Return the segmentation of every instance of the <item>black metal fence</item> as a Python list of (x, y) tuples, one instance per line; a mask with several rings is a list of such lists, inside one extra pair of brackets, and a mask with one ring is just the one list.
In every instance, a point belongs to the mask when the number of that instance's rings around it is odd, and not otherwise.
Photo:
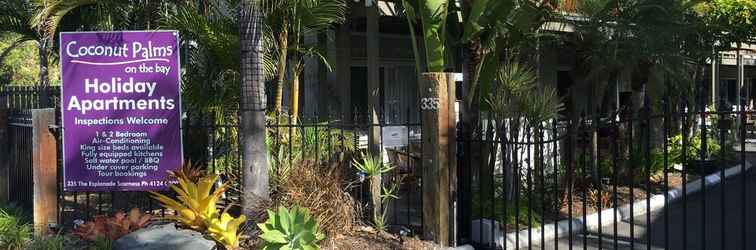
[(752, 141), (754, 129), (753, 112), (743, 105), (737, 106), (719, 102), (716, 109), (708, 107), (706, 99), (691, 104), (685, 98), (654, 101), (646, 99), (643, 106), (634, 110), (631, 106), (615, 111), (578, 115), (528, 127), (518, 126), (523, 118), (495, 118), (483, 115), (473, 138), (458, 136), (459, 148), (459, 241), (484, 249), (751, 249), (756, 246), (753, 209), (756, 191), (750, 169), (756, 148)]
[[(267, 126), (268, 134), (266, 141), (270, 149), (270, 157), (273, 172), (303, 164), (307, 161), (325, 164), (335, 161), (342, 161), (336, 166), (345, 168), (350, 173), (348, 190), (363, 208), (365, 222), (373, 222), (367, 212), (371, 210), (368, 189), (351, 164), (351, 160), (361, 155), (367, 148), (369, 131), (375, 128), (382, 142), (389, 143), (380, 147), (386, 150), (382, 157), (396, 168), (384, 175), (384, 185), (399, 184), (397, 198), (384, 205), (387, 210), (387, 224), (397, 226), (391, 228), (405, 228), (412, 232), (418, 232), (422, 226), (421, 194), (417, 190), (421, 189), (420, 153), (420, 124), (409, 120), (405, 123), (370, 123), (365, 116), (355, 115), (347, 117), (319, 117), (301, 118), (294, 122), (291, 117), (269, 117)], [(232, 184), (223, 202), (230, 205), (240, 204), (241, 188), (238, 179), (241, 175), (241, 156), (238, 139), (238, 116), (196, 111), (184, 111), (182, 125), (184, 153), (187, 162), (206, 167), (208, 171), (221, 174), (221, 180)], [(5, 86), (0, 88), (0, 99), (7, 101), (2, 104), (10, 110), (9, 140), (11, 202), (32, 208), (32, 148), (31, 109), (42, 108), (54, 108), (58, 114), (56, 121), (60, 121), (58, 87), (33, 87)], [(76, 220), (86, 220), (95, 215), (111, 213), (137, 207), (149, 212), (163, 214), (172, 212), (161, 208), (146, 192), (64, 192), (62, 185), (62, 159), (59, 159), (58, 220), (64, 227), (71, 227)], [(64, 128), (56, 126), (52, 128), (60, 141)], [(391, 138), (382, 138), (384, 134), (390, 134)]]

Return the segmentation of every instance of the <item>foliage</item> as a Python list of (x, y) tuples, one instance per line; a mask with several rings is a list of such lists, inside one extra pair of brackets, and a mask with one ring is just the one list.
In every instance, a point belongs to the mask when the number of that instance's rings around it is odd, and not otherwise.
[[(275, 209), (279, 206), (290, 207), (297, 206), (308, 209), (311, 215), (319, 222), (321, 230), (327, 234), (334, 234), (351, 231), (360, 217), (360, 205), (347, 191), (351, 185), (350, 179), (351, 174), (347, 171), (349, 167), (347, 161), (335, 160), (325, 164), (319, 164), (312, 161), (301, 161), (292, 166), (292, 172), (297, 174), (290, 178), (286, 178), (273, 189), (272, 199), (273, 203), (265, 208)], [(259, 218), (258, 222), (262, 222), (263, 218)]]
[(219, 176), (214, 174), (202, 176), (196, 181), (192, 181), (185, 176), (173, 174), (177, 177), (179, 185), (173, 184), (170, 186), (178, 195), (177, 200), (171, 198), (165, 195), (154, 192), (150, 192), (153, 198), (161, 202), (164, 207), (176, 211), (177, 215), (167, 216), (168, 218), (192, 229), (202, 231), (208, 228), (207, 223), (212, 219), (218, 217), (217, 201), (226, 189), (225, 185), (212, 190), (213, 185)]
[[(39, 68), (30, 66), (38, 64), (37, 56), (38, 54), (38, 49), (34, 42), (26, 41), (20, 41), (20, 35), (10, 33), (4, 34), (0, 30), (0, 85), (4, 84), (21, 85), (36, 85), (39, 80)], [(59, 70), (58, 65), (50, 65), (50, 76), (54, 76), (51, 80), (51, 85), (59, 84)]]
[(24, 215), (23, 210), (14, 206), (8, 206), (0, 208), (0, 247), (6, 249), (21, 249), (27, 244), (32, 237), (32, 227), (29, 223), (30, 219)]
[(227, 250), (238, 249), (239, 245), (239, 238), (240, 234), (239, 230), (239, 226), (246, 222), (246, 215), (241, 215), (237, 218), (234, 218), (229, 214), (225, 212), (218, 218), (212, 218), (209, 222), (208, 228), (208, 232), (213, 239), (218, 242), (222, 244)]
[(446, 66), (445, 57), (446, 24), (449, 0), (424, 0), (419, 2), (419, 7), (416, 12), (419, 16), (423, 30), (423, 38), (425, 46), (426, 62), (429, 72), (443, 72)]
[(317, 221), (311, 217), (308, 209), (295, 206), (290, 210), (284, 207), (279, 207), (277, 213), (267, 209), (268, 219), (265, 223), (257, 224), (262, 231), (261, 237), (266, 243), (263, 249), (304, 249), (306, 250), (319, 249), (317, 242), (325, 238), (325, 236), (320, 230)]
[(365, 175), (365, 177), (370, 177), (379, 176), (390, 171), (394, 168), (388, 164), (383, 164), (383, 159), (379, 156), (372, 156), (369, 152), (368, 154), (362, 153), (360, 157), (361, 161), (356, 159), (358, 158), (353, 159), (352, 164), (360, 173)]
[(739, 47), (741, 43), (752, 41), (756, 32), (756, 2), (749, 0), (714, 0), (701, 4), (698, 10), (702, 14), (704, 19), (716, 33), (715, 35), (720, 41), (720, 50), (729, 50), (733, 43), (737, 43)]
[[(687, 161), (693, 161), (701, 158), (701, 151), (703, 148), (702, 141), (700, 133), (696, 133), (692, 138), (686, 138), (686, 147), (683, 151), (683, 134), (678, 134), (668, 139), (669, 151), (669, 162), (672, 164), (684, 164), (683, 160), (684, 156)], [(707, 134), (706, 147), (707, 155), (713, 158), (716, 158), (720, 156), (721, 146), (719, 142), (713, 134)], [(686, 152), (685, 156), (683, 152)]]
[(34, 239), (25, 249), (32, 250), (62, 250), (66, 249), (67, 239), (63, 235), (57, 234), (55, 235), (42, 237)]
[(114, 241), (105, 237), (99, 237), (94, 240), (93, 250), (112, 250)]
[(334, 129), (331, 122), (321, 122), (296, 125), (285, 116), (278, 116), (271, 114), (268, 118), (269, 125), (266, 138), (270, 162), (271, 183), (275, 186), (278, 183), (285, 182), (284, 178), (288, 177), (289, 171), (304, 161), (325, 161), (337, 159), (343, 159), (353, 153), (356, 149), (354, 132), (341, 129)]
[(536, 207), (529, 207), (527, 198), (521, 196), (516, 207), (514, 202), (506, 202), (506, 210), (504, 210), (504, 204), (495, 202), (505, 200), (503, 196), (489, 197), (481, 197), (482, 192), (475, 192), (472, 199), (473, 201), (472, 208), (473, 214), (473, 218), (478, 218), (493, 219), (500, 223), (504, 222), (507, 225), (513, 225), (517, 224), (521, 226), (526, 226), (530, 223), (534, 227), (538, 227), (543, 220), (540, 214), (540, 208)]
[(399, 177), (387, 187), (388, 186), (382, 186), (381, 189), (380, 200), (382, 205), (383, 211), (379, 214), (374, 214), (373, 222), (377, 230), (384, 231), (387, 224), (388, 208), (389, 203), (399, 198), (397, 194), (403, 182), (403, 178)]
[(522, 120), (522, 127), (516, 127), (509, 129), (517, 131), (521, 128), (531, 129), (536, 127), (545, 122), (559, 117), (559, 112), (563, 109), (563, 105), (559, 96), (554, 88), (550, 86), (544, 86), (538, 87), (537, 77), (534, 71), (530, 67), (524, 66), (514, 60), (502, 66), (499, 70), (497, 79), (498, 85), (492, 93), (486, 99), (498, 121), (509, 119), (516, 120)]
[(148, 214), (142, 214), (140, 210), (136, 208), (132, 208), (128, 214), (120, 212), (111, 217), (103, 215), (98, 215), (94, 217), (92, 221), (87, 222), (77, 227), (73, 232), (73, 234), (90, 241), (95, 241), (100, 238), (103, 238), (114, 241), (126, 235), (127, 234), (142, 228), (148, 223), (152, 216)]
[(305, 35), (317, 34), (329, 28), (333, 25), (341, 23), (345, 20), (347, 4), (345, 0), (290, 0), (286, 1), (270, 0), (262, 0), (261, 5), (266, 13), (266, 23), (276, 38), (274, 42), (278, 48), (274, 57), (278, 59), (277, 70), (277, 83), (275, 97), (275, 112), (281, 112), (282, 90), (288, 72), (291, 85), (292, 107), (292, 115), (296, 121), (298, 117), (299, 82), (302, 74), (304, 64), (303, 59), (307, 57), (313, 57), (318, 59), (330, 70), (330, 65), (324, 54), (315, 46), (306, 44), (302, 41)]
[(178, 195), (177, 200), (155, 192), (151, 192), (153, 198), (161, 202), (164, 207), (176, 211), (178, 215), (167, 216), (167, 218), (175, 221), (183, 225), (199, 232), (206, 233), (217, 242), (221, 244), (227, 249), (238, 249), (239, 245), (239, 228), (246, 220), (245, 214), (235, 218), (225, 211), (219, 213), (217, 203), (227, 188), (227, 184), (222, 185), (213, 190), (213, 187), (219, 176), (215, 174), (208, 174), (201, 170), (198, 166), (194, 166), (190, 163), (184, 165), (179, 171), (171, 172), (171, 175), (177, 179), (178, 185), (172, 183), (171, 187)]

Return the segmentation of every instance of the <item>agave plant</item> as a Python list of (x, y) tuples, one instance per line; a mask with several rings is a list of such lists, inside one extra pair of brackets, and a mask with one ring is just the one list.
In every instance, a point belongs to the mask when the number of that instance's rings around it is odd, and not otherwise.
[(217, 201), (228, 186), (224, 185), (212, 191), (213, 185), (219, 176), (214, 174), (201, 177), (195, 182), (191, 181), (185, 176), (177, 176), (179, 185), (172, 184), (171, 187), (178, 195), (177, 200), (171, 198), (165, 195), (154, 192), (150, 192), (153, 198), (161, 202), (164, 207), (179, 212), (175, 215), (166, 217), (192, 229), (200, 231), (207, 228), (207, 222), (218, 216)]
[(268, 219), (265, 223), (257, 224), (263, 233), (259, 237), (265, 241), (264, 249), (302, 249), (309, 250), (320, 249), (317, 242), (325, 238), (325, 235), (320, 231), (319, 226), (316, 220), (310, 216), (308, 209), (295, 206), (290, 211), (284, 207), (279, 207), (277, 214), (270, 210), (267, 211), (268, 215)]
[(246, 221), (246, 215), (241, 215), (237, 218), (233, 218), (232, 216), (225, 212), (218, 218), (214, 218), (209, 221), (208, 232), (213, 239), (218, 242), (222, 244), (225, 248), (229, 250), (234, 249), (238, 249), (239, 245), (239, 234), (238, 230), (240, 225)]
[(367, 177), (379, 176), (384, 173), (390, 172), (394, 168), (389, 165), (383, 163), (381, 157), (375, 157), (370, 154), (364, 154), (364, 153), (360, 156), (361, 161), (357, 159), (353, 159), (352, 165), (362, 174), (363, 174)]

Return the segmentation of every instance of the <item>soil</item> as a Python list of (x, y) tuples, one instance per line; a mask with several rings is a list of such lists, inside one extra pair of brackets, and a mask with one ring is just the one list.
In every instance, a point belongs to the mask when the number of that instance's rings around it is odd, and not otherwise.
[[(599, 198), (599, 193), (595, 188), (587, 191), (587, 198), (583, 200), (583, 194), (582, 189), (576, 189), (573, 196), (572, 203), (572, 218), (582, 217), (583, 213), (583, 207), (585, 207), (585, 214), (591, 214), (609, 208), (614, 207), (614, 190), (615, 186), (610, 184), (603, 184), (600, 199)], [(647, 197), (647, 182), (641, 182), (631, 186), (627, 184), (618, 184), (616, 187), (616, 198), (619, 206), (643, 200)], [(651, 188), (650, 193), (652, 196), (656, 194), (661, 194), (665, 191), (664, 175), (657, 175), (651, 177)], [(668, 181), (669, 189), (680, 188), (682, 185), (682, 174), (677, 172), (668, 173)], [(569, 202), (563, 202), (560, 212), (560, 218), (565, 219), (569, 217)], [(687, 179), (690, 181), (700, 177), (688, 175)]]
[[(339, 249), (350, 250), (354, 249), (361, 250), (421, 250), (442, 249), (433, 243), (428, 241), (424, 241), (411, 237), (403, 237), (385, 232), (379, 232), (373, 228), (364, 226), (360, 226), (356, 231), (348, 233), (329, 236), (324, 240), (320, 242), (321, 248), (328, 250), (335, 250)], [(259, 239), (255, 238), (242, 246), (242, 249), (260, 249), (263, 243)]]
[(393, 250), (397, 249), (408, 250), (414, 250), (437, 249), (433, 243), (413, 238), (401, 238), (398, 236), (382, 232), (381, 233), (359, 232), (358, 232), (347, 235), (337, 235), (331, 238), (330, 242), (323, 244), (322, 249), (358, 249)]

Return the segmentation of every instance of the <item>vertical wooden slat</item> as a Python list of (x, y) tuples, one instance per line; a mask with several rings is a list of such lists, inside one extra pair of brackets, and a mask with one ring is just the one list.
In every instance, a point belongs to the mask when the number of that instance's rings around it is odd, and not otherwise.
[(33, 147), (33, 179), (34, 187), (33, 216), (35, 235), (44, 235), (49, 233), (49, 225), (57, 223), (57, 142), (49, 127), (55, 123), (55, 113), (53, 109), (36, 109), (32, 111), (32, 119), (33, 133), (32, 137)]

